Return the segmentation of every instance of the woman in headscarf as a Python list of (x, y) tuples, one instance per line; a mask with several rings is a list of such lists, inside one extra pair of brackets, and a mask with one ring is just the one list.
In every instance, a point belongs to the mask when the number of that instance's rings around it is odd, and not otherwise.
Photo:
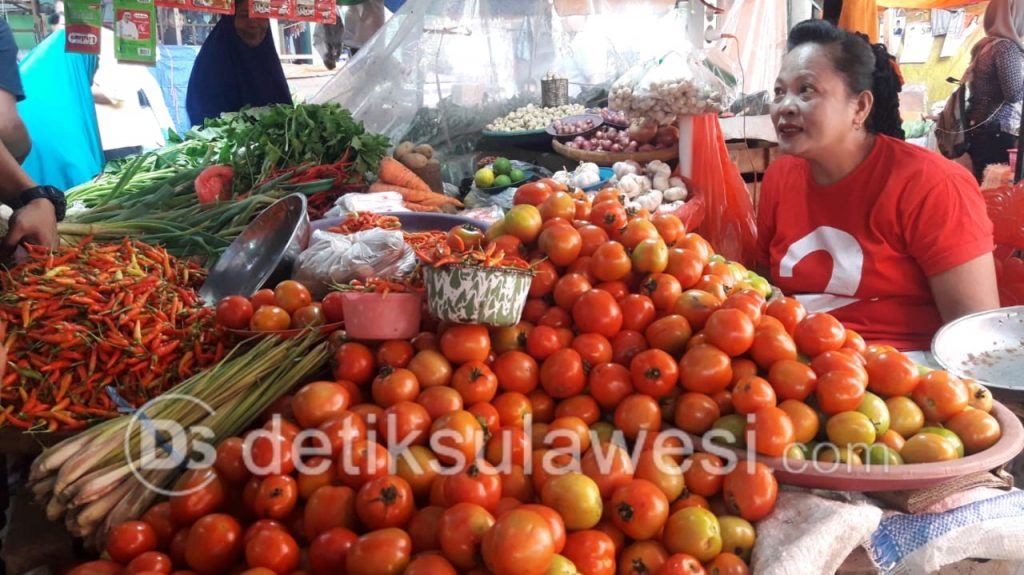
[(256, 107), (292, 103), (289, 87), (269, 29), (269, 19), (249, 18), (247, 1), (237, 1), (235, 15), (222, 17), (203, 44), (192, 70), (187, 91), (186, 108), (193, 125), (201, 125), (207, 118), (215, 118), (226, 112), (236, 112), (246, 106)]
[(65, 52), (65, 30), (61, 29), (49, 36), (26, 56), (19, 64), (26, 99), (18, 104), (18, 110), (32, 140), (31, 152), (22, 164), (23, 169), (36, 183), (67, 189), (87, 181), (101, 171), (103, 156), (91, 86), (98, 67), (97, 55)]
[(972, 61), (966, 75), (970, 94), (967, 106), (967, 115), (970, 127), (967, 134), (968, 152), (972, 160), (975, 177), (981, 180), (986, 165), (1008, 162), (1008, 149), (1016, 147), (1021, 118), (1021, 103), (1024, 98), (1024, 3), (1020, 0), (992, 0), (987, 7), (983, 21), (986, 35), (972, 50)]

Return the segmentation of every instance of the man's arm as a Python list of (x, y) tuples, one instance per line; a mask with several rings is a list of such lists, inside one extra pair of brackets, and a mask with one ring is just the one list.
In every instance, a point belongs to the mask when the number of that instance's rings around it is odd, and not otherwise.
[(28, 132), (17, 111), (16, 100), (12, 94), (0, 88), (0, 139), (7, 155), (12, 156), (15, 161), (20, 164), (28, 155), (31, 150), (31, 142)]

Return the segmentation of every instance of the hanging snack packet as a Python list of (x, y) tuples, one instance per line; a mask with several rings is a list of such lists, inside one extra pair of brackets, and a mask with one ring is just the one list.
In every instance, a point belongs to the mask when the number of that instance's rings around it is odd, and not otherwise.
[(156, 61), (156, 44), (155, 25), (156, 17), (155, 6), (152, 0), (114, 0), (115, 19), (115, 54), (118, 61), (153, 65)]
[(96, 0), (67, 0), (65, 7), (66, 28), (65, 51), (90, 54), (100, 54), (100, 31), (102, 23), (101, 3)]

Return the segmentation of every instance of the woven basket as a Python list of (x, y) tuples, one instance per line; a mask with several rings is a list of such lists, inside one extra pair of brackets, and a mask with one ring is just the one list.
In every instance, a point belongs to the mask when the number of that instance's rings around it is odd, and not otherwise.
[(678, 159), (679, 153), (676, 147), (665, 148), (647, 152), (622, 153), (589, 151), (570, 148), (557, 140), (553, 140), (552, 144), (554, 149), (559, 155), (582, 162), (592, 162), (600, 166), (611, 166), (617, 162), (632, 160), (642, 164), (650, 161), (659, 160), (667, 162)]
[(527, 299), (533, 275), (532, 271), (510, 268), (487, 268), (459, 265), (450, 265), (439, 268), (427, 267), (424, 273), (429, 314), (440, 320), (461, 323), (476, 323), (498, 327), (513, 326), (519, 322)]
[(568, 79), (562, 78), (558, 79), (547, 79), (541, 81), (542, 93), (542, 106), (547, 108), (562, 106), (569, 104), (569, 84)]

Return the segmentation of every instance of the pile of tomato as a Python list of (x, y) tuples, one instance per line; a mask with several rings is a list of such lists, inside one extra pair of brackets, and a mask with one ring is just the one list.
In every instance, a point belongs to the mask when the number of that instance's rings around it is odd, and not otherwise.
[[(109, 559), (81, 566), (75, 573), (191, 573), (409, 575), (460, 573), (507, 575), (747, 574), (756, 537), (754, 524), (772, 511), (779, 488), (770, 469), (761, 463), (735, 465), (711, 453), (682, 453), (683, 437), (732, 430), (723, 443), (738, 446), (749, 441), (759, 454), (847, 461), (903, 458), (908, 462), (948, 459), (985, 448), (999, 438), (986, 389), (938, 371), (925, 372), (892, 348), (871, 346), (827, 314), (807, 314), (797, 300), (781, 297), (766, 301), (771, 289), (762, 278), (714, 254), (709, 244), (671, 215), (628, 214), (615, 189), (588, 198), (544, 181), (521, 187), (506, 218), (488, 231), (487, 241), (531, 261), (536, 272), (522, 320), (517, 326), (442, 325), (413, 339), (379, 343), (337, 342), (331, 381), (312, 382), (276, 403), (246, 454), (246, 436), (222, 441), (212, 467), (187, 471), (174, 487), (180, 493), (113, 531), (106, 546)], [(320, 430), (322, 456), (295, 455), (304, 430)], [(261, 465), (278, 464), (274, 474), (255, 473), (244, 464), (246, 456)], [(385, 444), (410, 443), (402, 453), (389, 453)], [(833, 447), (822, 454), (810, 449), (818, 440)]]
[(267, 288), (259, 290), (250, 298), (237, 295), (226, 297), (219, 301), (216, 307), (216, 322), (229, 329), (266, 332), (315, 327), (343, 321), (343, 310), (342, 293), (333, 291), (327, 294), (321, 302), (315, 302), (308, 288), (300, 282), (293, 280), (286, 280), (277, 284), (274, 289)]

